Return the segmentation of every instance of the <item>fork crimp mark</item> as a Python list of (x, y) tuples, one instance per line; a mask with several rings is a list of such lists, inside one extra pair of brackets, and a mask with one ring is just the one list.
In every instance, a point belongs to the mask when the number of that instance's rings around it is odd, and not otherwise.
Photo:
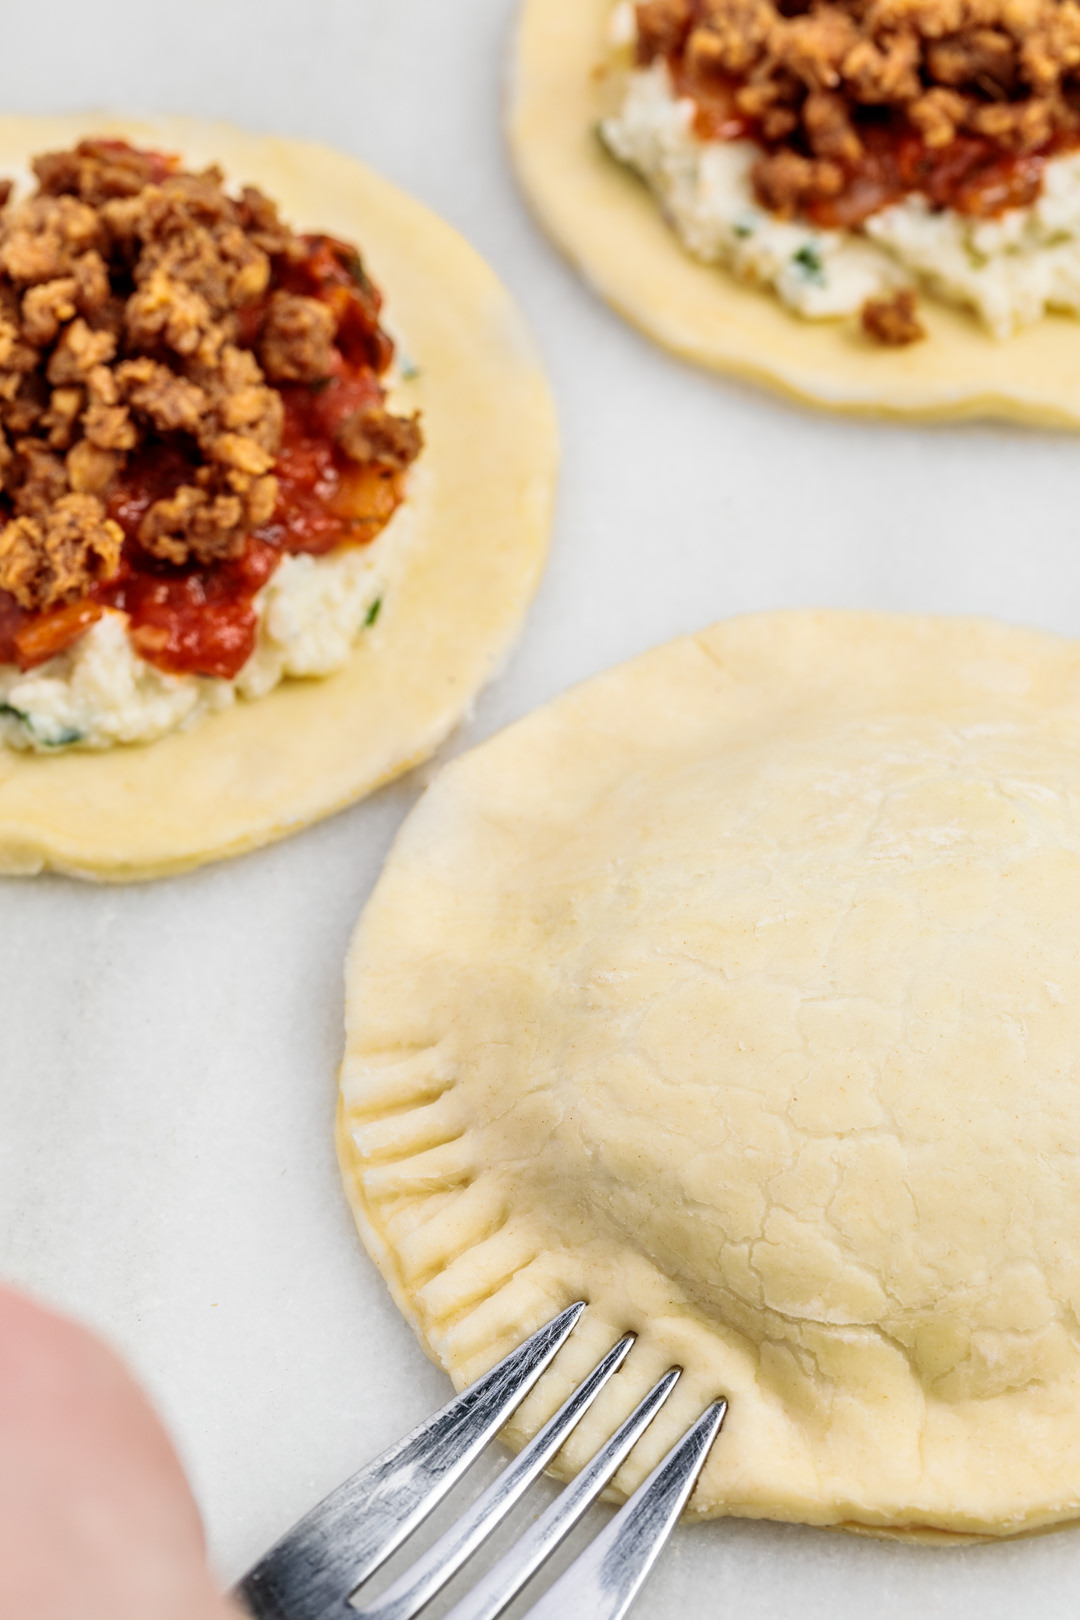
[(236, 1587), (234, 1595), (256, 1620), (342, 1620), (355, 1612), (347, 1599), (428, 1515), (463, 1474), (537, 1382), (578, 1321), (586, 1305), (579, 1301), (559, 1314), (441, 1410), (336, 1489), (283, 1536)]

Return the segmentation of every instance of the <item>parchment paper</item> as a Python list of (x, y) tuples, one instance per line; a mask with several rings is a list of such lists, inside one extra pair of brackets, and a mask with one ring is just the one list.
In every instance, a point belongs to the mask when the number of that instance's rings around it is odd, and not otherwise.
[[(234, 1577), (315, 1498), (440, 1402), (450, 1386), (419, 1352), (353, 1235), (332, 1156), (331, 1123), (341, 1024), (341, 965), (349, 931), (420, 783), (412, 779), (277, 848), (168, 883), (106, 891), (55, 879), (0, 883), (0, 1272), (92, 1321), (127, 1355), (162, 1406), (192, 1473), (222, 1578)], [(331, 142), (374, 164), (463, 229), (519, 298), (547, 358), (563, 422), (564, 475), (552, 563), (518, 651), (451, 747), (476, 741), (572, 682), (665, 638), (738, 610), (808, 604), (977, 612), (1080, 634), (1080, 438), (986, 426), (921, 431), (814, 416), (677, 364), (619, 323), (561, 263), (531, 223), (511, 181), (499, 130), (511, 0), (228, 0), (185, 0), (183, 7), (101, 0), (92, 8), (60, 0), (9, 10), (0, 62), (0, 105), (29, 113), (96, 106), (189, 113)], [(989, 1548), (934, 1552), (796, 1528), (728, 1523), (681, 1531), (637, 1610), (654, 1620), (718, 1615), (887, 1620), (1073, 1616), (1080, 1598), (1080, 1530)]]

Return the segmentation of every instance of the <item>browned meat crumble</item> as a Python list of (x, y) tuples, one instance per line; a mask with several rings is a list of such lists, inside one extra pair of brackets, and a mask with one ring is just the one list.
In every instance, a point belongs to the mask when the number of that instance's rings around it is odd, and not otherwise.
[(0, 576), (6, 589), (22, 604), (63, 601), (83, 593), (87, 579), (109, 578), (118, 565), (123, 539), (119, 526), (106, 518), (100, 501), (88, 494), (66, 493), (44, 507), (39, 517), (23, 515), (8, 523), (0, 534)]
[[(197, 446), (187, 479), (150, 502), (138, 530), (138, 544), (153, 557), (171, 564), (212, 563), (239, 556), (252, 532), (271, 518), (279, 492), (273, 466), (282, 441), (283, 401), (278, 385), (318, 382), (328, 374), (337, 324), (333, 308), (316, 298), (272, 288), (275, 271), (304, 259), (311, 247), (282, 223), (272, 202), (251, 186), (230, 197), (217, 167), (189, 174), (169, 160), (115, 143), (90, 140), (34, 161), (38, 191), (24, 202), (8, 203), (9, 186), (0, 189), (0, 583), (22, 609), (35, 611), (75, 600), (117, 568), (124, 536), (105, 509), (109, 486), (149, 441), (182, 434)], [(338, 436), (344, 454), (400, 469), (419, 452), (419, 424), (369, 409), (344, 422)]]
[(891, 297), (867, 299), (861, 309), (861, 323), (864, 333), (877, 343), (890, 347), (904, 347), (922, 339), (927, 335), (917, 315), (916, 295), (911, 288), (901, 288)]
[(399, 470), (406, 468), (419, 455), (422, 439), (418, 421), (414, 418), (397, 417), (380, 406), (372, 405), (346, 419), (337, 433), (337, 441), (348, 456), (358, 462), (372, 461)]
[[(915, 136), (924, 156), (948, 153), (958, 171), (978, 157), (973, 141), (1019, 160), (978, 197), (944, 196), (936, 201), (989, 214), (1014, 201), (1029, 200), (1030, 178), (1019, 161), (1056, 143), (1075, 144), (1080, 130), (1080, 7), (1075, 0), (645, 0), (637, 6), (638, 58), (643, 65), (662, 55), (672, 61), (685, 91), (697, 97), (705, 115), (738, 120), (767, 147), (754, 177), (763, 204), (783, 216), (820, 206), (819, 223), (852, 224), (880, 203), (883, 186), (875, 139), (884, 126)], [(843, 194), (851, 203), (849, 220), (841, 208), (827, 206)]]

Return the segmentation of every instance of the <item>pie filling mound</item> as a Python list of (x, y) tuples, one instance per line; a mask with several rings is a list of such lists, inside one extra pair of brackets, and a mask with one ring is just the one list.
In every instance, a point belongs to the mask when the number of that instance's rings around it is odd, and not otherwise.
[(395, 347), (380, 323), (381, 298), (353, 245), (326, 235), (296, 234), (282, 221), (272, 200), (250, 185), (231, 195), (218, 167), (188, 173), (177, 157), (96, 138), (35, 159), (36, 191), (19, 201), (5, 182), (0, 220), (0, 742), (19, 748), (101, 747), (158, 736), (240, 696), (260, 697), (285, 675), (325, 675), (346, 661), (358, 633), (376, 620), (392, 568), (381, 535), (405, 496), (406, 473), (423, 446), (419, 418), (394, 415), (386, 401)]
[(691, 1505), (699, 1515), (736, 1513), (926, 1537), (1008, 1535), (1080, 1517), (1080, 649), (1074, 642), (985, 622), (791, 612), (736, 620), (657, 650), (566, 695), (447, 767), (406, 823), (357, 933), (350, 956), (339, 1143), (347, 1187), (365, 1240), (423, 1341), (463, 1384), (565, 1303), (590, 1302), (580, 1329), (520, 1421), (518, 1439), (535, 1430), (588, 1364), (630, 1327), (640, 1340), (565, 1458), (575, 1470), (670, 1364), (684, 1376), (619, 1487), (628, 1490), (710, 1399), (725, 1394), (731, 1410)]
[(1000, 337), (1054, 309), (1080, 312), (1080, 9), (1072, 0), (645, 0), (636, 6), (621, 0), (610, 25), (623, 85), (619, 106), (599, 127), (607, 149), (646, 178), (689, 252), (771, 288), (789, 308), (811, 319), (861, 312), (865, 332), (881, 343), (900, 347), (924, 335), (914, 302), (916, 286), (971, 309)]

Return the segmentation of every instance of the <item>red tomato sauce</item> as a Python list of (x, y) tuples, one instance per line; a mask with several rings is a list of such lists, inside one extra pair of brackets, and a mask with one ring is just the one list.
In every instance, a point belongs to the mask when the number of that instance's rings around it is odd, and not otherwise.
[(1034, 153), (1006, 153), (981, 136), (960, 135), (944, 147), (930, 150), (916, 133), (887, 125), (858, 128), (865, 149), (861, 158), (847, 167), (847, 186), (837, 197), (815, 201), (806, 210), (812, 222), (822, 227), (853, 228), (879, 210), (916, 191), (924, 194), (935, 208), (949, 208), (968, 216), (993, 219), (1012, 207), (1031, 205), (1039, 195), (1046, 163), (1065, 148), (1061, 139)]
[[(983, 136), (960, 135), (944, 147), (930, 148), (900, 117), (853, 106), (852, 121), (864, 148), (861, 158), (844, 164), (846, 184), (838, 196), (814, 200), (803, 210), (812, 223), (824, 228), (854, 228), (874, 213), (914, 192), (924, 193), (935, 208), (950, 208), (972, 217), (993, 218), (1014, 207), (1030, 205), (1039, 195), (1047, 161), (1080, 144), (1080, 138), (1068, 139), (1060, 135), (1032, 153), (1007, 152)], [(670, 64), (678, 93), (695, 101), (694, 131), (704, 140), (751, 139), (765, 150), (775, 150), (778, 143), (766, 141), (752, 119), (739, 111), (734, 98), (739, 84), (716, 75), (691, 74), (680, 60)]]
[[(334, 431), (351, 412), (383, 401), (382, 377), (394, 356), (393, 344), (378, 324), (381, 296), (366, 277), (355, 249), (326, 236), (307, 237), (308, 257), (275, 273), (271, 286), (318, 298), (332, 306), (339, 322), (331, 374), (313, 384), (281, 386), (285, 414), (282, 441), (274, 469), (279, 482), (278, 502), (270, 521), (250, 536), (240, 557), (214, 564), (174, 567), (148, 556), (138, 545), (138, 528), (149, 506), (192, 479), (200, 463), (193, 443), (181, 439), (151, 443), (128, 463), (106, 493), (107, 514), (123, 528), (125, 540), (119, 571), (79, 601), (36, 613), (22, 610), (9, 594), (0, 590), (0, 660), (27, 670), (66, 649), (110, 606), (129, 614), (131, 640), (141, 656), (165, 672), (234, 678), (254, 650), (258, 626), (254, 600), (286, 553), (325, 554), (340, 545), (365, 545), (375, 539), (404, 497), (404, 476), (374, 464), (360, 466), (346, 457), (335, 442)], [(255, 342), (265, 306), (263, 302), (244, 311), (240, 342)]]

